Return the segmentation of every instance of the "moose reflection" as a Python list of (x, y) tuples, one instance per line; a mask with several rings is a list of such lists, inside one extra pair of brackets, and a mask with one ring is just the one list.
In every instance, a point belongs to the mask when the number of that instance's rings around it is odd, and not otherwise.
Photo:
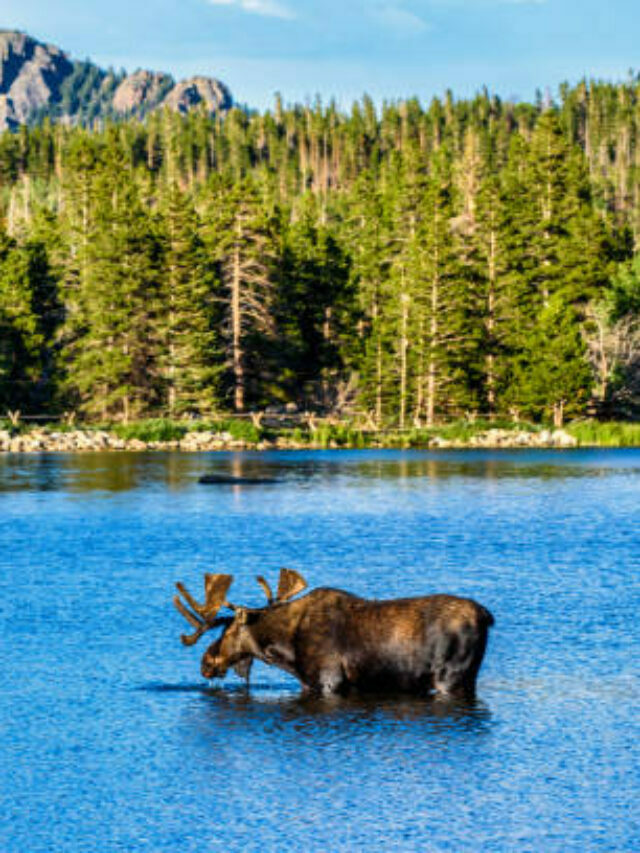
[[(443, 594), (421, 597), (370, 601), (338, 589), (320, 588), (296, 598), (308, 585), (295, 570), (281, 569), (276, 596), (263, 576), (257, 578), (267, 597), (267, 605), (259, 608), (238, 607), (226, 600), (233, 576), (223, 574), (205, 574), (205, 604), (198, 603), (181, 583), (176, 584), (181, 596), (174, 596), (174, 604), (196, 631), (181, 638), (184, 645), (193, 645), (205, 632), (222, 626), (223, 632), (202, 656), (201, 671), (204, 678), (223, 678), (231, 667), (247, 681), (255, 658), (294, 675), (309, 694), (345, 694), (351, 690), (384, 692), (391, 691), (424, 694), (433, 690), (442, 695), (472, 697), (493, 619), (488, 610), (472, 600)], [(224, 606), (232, 613), (228, 616), (217, 616)]]

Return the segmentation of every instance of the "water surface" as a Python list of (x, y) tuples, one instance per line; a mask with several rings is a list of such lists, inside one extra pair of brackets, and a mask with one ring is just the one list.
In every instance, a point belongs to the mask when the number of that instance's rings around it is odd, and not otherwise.
[[(15, 851), (363, 850), (639, 850), (639, 768), (640, 451), (613, 451), (317, 452), (222, 454), (0, 455), (0, 598), (2, 678), (0, 713), (2, 733), (0, 850)], [(249, 692), (235, 676), (211, 686), (198, 676), (202, 644), (186, 650), (177, 639), (185, 626), (169, 602), (178, 578), (200, 596), (202, 572), (223, 570), (237, 576), (229, 597), (244, 604), (262, 603), (258, 572), (276, 583), (279, 566), (296, 567), (312, 585), (333, 585), (374, 597), (448, 592), (473, 597), (490, 608), (496, 618), (473, 706), (397, 697), (320, 701), (303, 700), (295, 680), (274, 669), (256, 665)], [(206, 472), (278, 479), (271, 485), (203, 486), (196, 481)]]

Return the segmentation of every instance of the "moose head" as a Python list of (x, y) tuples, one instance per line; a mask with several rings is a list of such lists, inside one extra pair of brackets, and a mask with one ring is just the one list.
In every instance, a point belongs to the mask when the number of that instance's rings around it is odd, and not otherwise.
[[(233, 579), (231, 575), (221, 574), (205, 574), (205, 601), (202, 605), (194, 599), (182, 583), (175, 584), (184, 601), (177, 594), (173, 600), (176, 608), (195, 629), (195, 633), (180, 636), (184, 645), (193, 646), (205, 632), (221, 626), (224, 630), (219, 638), (208, 647), (201, 660), (201, 673), (206, 678), (223, 677), (231, 666), (242, 677), (248, 679), (254, 657), (263, 658), (262, 650), (258, 647), (252, 627), (268, 612), (278, 608), (307, 587), (305, 580), (294, 570), (283, 568), (280, 573), (277, 591), (274, 597), (269, 583), (261, 576), (256, 577), (267, 598), (267, 606), (262, 608), (241, 607), (230, 603), (226, 596)], [(232, 615), (219, 617), (218, 613), (224, 607), (231, 611)]]

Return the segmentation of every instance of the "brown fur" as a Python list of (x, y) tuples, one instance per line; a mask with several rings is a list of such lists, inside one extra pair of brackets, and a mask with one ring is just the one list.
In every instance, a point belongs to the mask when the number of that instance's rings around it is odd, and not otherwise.
[(392, 690), (423, 693), (433, 690), (449, 694), (473, 694), (477, 676), (485, 651), (489, 626), (493, 625), (493, 617), (485, 608), (471, 600), (445, 595), (389, 600), (366, 600), (337, 589), (319, 588), (296, 600), (256, 609), (238, 609), (232, 622), (203, 655), (201, 669), (205, 678), (223, 677), (229, 668), (258, 659), (289, 672), (299, 679), (306, 690), (326, 693), (345, 692), (352, 688), (360, 690)]

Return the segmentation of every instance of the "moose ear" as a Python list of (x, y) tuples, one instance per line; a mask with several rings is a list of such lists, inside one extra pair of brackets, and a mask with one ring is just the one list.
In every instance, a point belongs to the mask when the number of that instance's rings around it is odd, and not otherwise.
[(260, 585), (265, 593), (268, 603), (272, 605), (274, 598), (271, 588), (269, 584), (263, 576), (257, 576), (257, 580)]
[(282, 568), (280, 572), (279, 580), (276, 598), (277, 601), (285, 601), (291, 598), (306, 588), (307, 584), (300, 574), (294, 570)]

